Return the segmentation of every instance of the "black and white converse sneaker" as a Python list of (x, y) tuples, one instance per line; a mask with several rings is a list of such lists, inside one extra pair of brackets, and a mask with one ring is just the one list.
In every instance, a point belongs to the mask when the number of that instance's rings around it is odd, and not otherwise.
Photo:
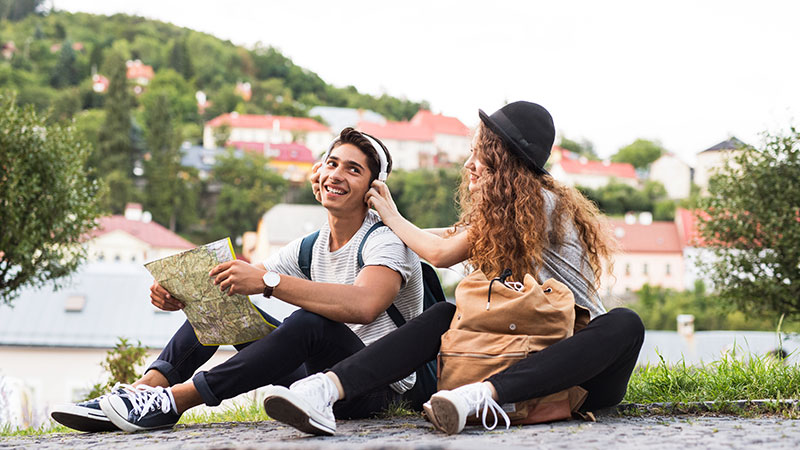
[(153, 387), (138, 385), (136, 391), (123, 395), (113, 394), (100, 399), (100, 407), (111, 422), (122, 430), (130, 432), (166, 428), (174, 426), (180, 418), (170, 388)]
[(112, 388), (111, 392), (102, 396), (74, 404), (65, 404), (55, 405), (51, 411), (51, 417), (57, 422), (67, 427), (80, 431), (91, 432), (116, 431), (120, 430), (106, 416), (101, 409), (99, 405), (101, 399), (113, 393), (125, 396), (128, 392), (135, 391), (135, 387), (118, 383)]

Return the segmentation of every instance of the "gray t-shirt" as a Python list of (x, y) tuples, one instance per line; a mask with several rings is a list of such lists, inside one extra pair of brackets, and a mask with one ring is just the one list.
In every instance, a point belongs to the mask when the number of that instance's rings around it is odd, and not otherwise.
[[(569, 221), (565, 232), (563, 245), (557, 248), (547, 248), (543, 253), (543, 265), (539, 274), (539, 280), (543, 282), (548, 279), (552, 278), (565, 284), (573, 293), (577, 304), (588, 309), (592, 318), (605, 313), (605, 309), (598, 294), (591, 291), (591, 287), (587, 282), (593, 283), (595, 279), (590, 263), (584, 254), (584, 249), (574, 224)], [(555, 207), (556, 197), (552, 192), (544, 190), (545, 208), (549, 219)], [(548, 231), (552, 221), (548, 220)]]
[[(385, 266), (399, 273), (402, 278), (401, 287), (393, 303), (407, 321), (419, 315), (422, 311), (423, 288), (420, 261), (417, 255), (411, 250), (387, 227), (380, 227), (372, 232), (367, 238), (362, 251), (364, 266)], [(312, 250), (311, 280), (321, 282), (353, 285), (360, 270), (357, 259), (358, 249), (366, 233), (380, 218), (374, 211), (370, 210), (360, 228), (350, 240), (342, 247), (333, 252), (329, 251), (330, 229), (327, 221), (322, 227)], [(300, 278), (306, 278), (298, 266), (298, 256), (302, 238), (298, 238), (264, 261), (263, 265), (269, 270)], [(382, 312), (375, 321), (368, 324), (346, 324), (367, 346), (397, 328), (386, 312)], [(400, 394), (413, 387), (416, 378), (413, 374), (391, 386)]]

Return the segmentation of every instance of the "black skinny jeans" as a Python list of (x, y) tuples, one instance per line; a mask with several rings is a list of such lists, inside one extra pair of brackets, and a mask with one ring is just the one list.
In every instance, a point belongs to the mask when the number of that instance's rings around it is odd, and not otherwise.
[[(238, 352), (225, 362), (207, 371), (198, 372), (192, 379), (195, 387), (207, 405), (216, 406), (223, 400), (265, 385), (272, 384), (287, 386), (310, 373), (320, 372), (363, 349), (365, 344), (345, 325), (301, 309), (296, 311), (282, 323), (259, 310), (268, 322), (281, 325), (268, 335), (256, 341), (235, 346)], [(188, 380), (198, 368), (210, 359), (219, 347), (200, 344), (188, 320), (176, 333), (153, 364), (146, 370), (157, 370), (165, 376), (171, 386)], [(364, 418), (381, 412), (391, 403), (399, 400), (401, 396), (391, 389), (387, 383), (361, 395), (355, 395), (345, 401), (337, 402), (334, 407), (334, 414), (339, 418)]]
[[(638, 315), (629, 309), (618, 308), (595, 318), (582, 330), (573, 336), (531, 355), (507, 369), (488, 378), (497, 391), (500, 405), (543, 396), (577, 385), (587, 390), (589, 395), (581, 409), (588, 410), (616, 405), (624, 396), (644, 338), (644, 327)], [(441, 335), (448, 330), (456, 307), (448, 303), (438, 303), (413, 320), (354, 355), (337, 363), (331, 370), (338, 376), (344, 388), (346, 399), (352, 396), (357, 397), (378, 387), (403, 378), (425, 362), (435, 358), (439, 351)]]

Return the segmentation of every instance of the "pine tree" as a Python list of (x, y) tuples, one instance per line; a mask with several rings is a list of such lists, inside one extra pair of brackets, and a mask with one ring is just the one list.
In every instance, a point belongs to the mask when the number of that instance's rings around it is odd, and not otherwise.
[(76, 64), (76, 56), (71, 41), (66, 40), (62, 43), (62, 47), (59, 55), (59, 59), (51, 75), (50, 82), (51, 86), (58, 88), (77, 85), (79, 81), (79, 76)]
[(174, 130), (168, 95), (166, 92), (150, 93), (143, 101), (145, 105), (145, 138), (149, 154), (145, 164), (145, 178), (147, 183), (145, 191), (147, 208), (153, 215), (156, 222), (168, 225), (171, 230), (175, 232), (177, 215), (176, 206), (181, 181), (178, 176), (180, 168), (180, 151)]
[(95, 161), (101, 175), (118, 169), (132, 178), (132, 174), (134, 157), (131, 142), (131, 111), (133, 104), (133, 99), (128, 87), (127, 76), (127, 69), (124, 57), (116, 51), (112, 51), (106, 58), (105, 71), (109, 80), (109, 85), (104, 105), (106, 116), (104, 124), (100, 131), (98, 155)]
[(192, 78), (194, 74), (193, 68), (185, 37), (174, 41), (170, 50), (169, 57), (169, 67), (181, 74), (184, 78), (188, 80)]

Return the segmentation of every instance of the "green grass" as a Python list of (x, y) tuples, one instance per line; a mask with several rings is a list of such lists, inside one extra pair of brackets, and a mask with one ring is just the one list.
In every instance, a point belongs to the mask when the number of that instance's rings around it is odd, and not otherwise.
[(58, 424), (47, 423), (38, 428), (24, 428), (22, 429), (12, 428), (8, 425), (0, 426), (0, 437), (38, 436), (55, 433), (59, 433), (76, 432), (76, 431)]
[(688, 366), (682, 361), (673, 365), (667, 364), (663, 359), (657, 364), (638, 367), (632, 375), (624, 402), (637, 403), (654, 403), (669, 402), (678, 403), (712, 401), (723, 403), (738, 400), (771, 399), (775, 400), (800, 398), (800, 365), (784, 365), (781, 361), (769, 356), (749, 356), (740, 359), (733, 355), (724, 355), (720, 360), (704, 365)]
[(238, 404), (217, 410), (209, 411), (202, 411), (194, 412), (190, 410), (182, 415), (178, 424), (193, 424), (212, 423), (235, 422), (255, 422), (271, 420), (266, 414), (261, 402), (252, 401), (246, 404)]
[[(632, 375), (624, 402), (637, 404), (666, 403), (681, 404), (712, 401), (716, 402), (714, 411), (744, 415), (764, 413), (776, 413), (794, 416), (800, 415), (796, 406), (770, 405), (758, 410), (741, 410), (725, 407), (731, 402), (739, 400), (751, 400), (768, 399), (776, 400), (800, 398), (800, 365), (788, 365), (768, 356), (748, 356), (741, 358), (734, 355), (725, 355), (722, 359), (705, 365), (688, 366), (683, 362), (668, 365), (663, 359), (657, 364), (638, 367)], [(182, 416), (179, 424), (200, 424), (230, 422), (257, 422), (270, 420), (264, 411), (261, 403), (256, 401), (212, 411), (189, 411)], [(0, 437), (25, 436), (36, 436), (54, 433), (72, 432), (68, 428), (50, 423), (39, 428), (13, 429), (7, 426), (0, 428)], [(405, 417), (418, 414), (403, 404), (392, 405), (380, 418)], [(657, 412), (668, 414), (688, 411), (680, 407)]]

